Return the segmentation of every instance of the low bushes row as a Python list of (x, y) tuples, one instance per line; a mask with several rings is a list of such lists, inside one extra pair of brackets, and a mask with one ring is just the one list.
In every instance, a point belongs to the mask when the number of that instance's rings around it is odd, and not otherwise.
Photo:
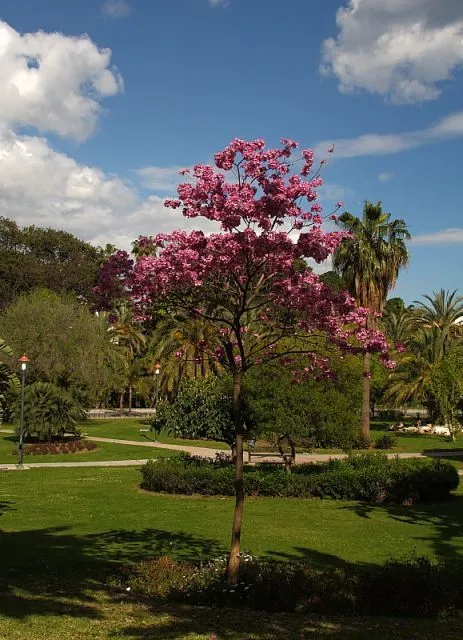
[(75, 453), (79, 452), (96, 450), (97, 446), (95, 443), (87, 441), (72, 440), (68, 442), (51, 442), (28, 444), (24, 445), (24, 455), (51, 455)]
[[(391, 502), (396, 503), (411, 503), (419, 501), (437, 501), (446, 499), (451, 491), (458, 487), (459, 479), (457, 471), (449, 462), (441, 460), (403, 459), (389, 459), (383, 454), (362, 454), (350, 456), (343, 460), (334, 460), (324, 463), (297, 465), (289, 475), (276, 465), (261, 465), (244, 469), (245, 494), (255, 496), (292, 497), (310, 498), (314, 497), (344, 500), (360, 500), (373, 503)], [(234, 495), (234, 468), (225, 461), (214, 462), (199, 458), (183, 456), (179, 459), (164, 459), (148, 462), (142, 469), (142, 489), (173, 494)]]
[(351, 565), (341, 568), (317, 569), (303, 562), (287, 563), (259, 559), (243, 553), (239, 583), (231, 588), (226, 581), (226, 558), (219, 558), (202, 565), (187, 564), (168, 557), (146, 560), (124, 568), (109, 580), (111, 586), (149, 597), (209, 606), (243, 606), (257, 610), (315, 613), (322, 614), (430, 616), (448, 614), (463, 610), (463, 583), (461, 579), (462, 564), (453, 565), (434, 564), (427, 559), (418, 557), (400, 561), (392, 561), (383, 566), (368, 569)]

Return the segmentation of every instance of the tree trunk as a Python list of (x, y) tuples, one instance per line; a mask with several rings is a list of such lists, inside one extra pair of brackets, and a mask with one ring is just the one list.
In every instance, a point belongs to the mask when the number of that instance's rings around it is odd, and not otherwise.
[(132, 411), (132, 386), (129, 386), (128, 405), (128, 414), (131, 415)]
[(244, 465), (243, 452), (244, 435), (241, 408), (241, 372), (235, 372), (233, 376), (233, 413), (236, 438), (235, 483), (235, 507), (232, 528), (231, 545), (229, 558), (227, 575), (229, 584), (233, 585), (237, 584), (239, 576), (240, 558), (240, 546), (242, 522), (244, 503), (244, 493), (243, 470)]
[(364, 353), (364, 369), (363, 373), (362, 396), (361, 425), (361, 432), (365, 439), (370, 440), (370, 389), (371, 367), (371, 353)]
[(121, 392), (119, 402), (119, 410), (121, 414), (123, 413), (124, 405), (124, 399), (125, 391), (123, 392)]

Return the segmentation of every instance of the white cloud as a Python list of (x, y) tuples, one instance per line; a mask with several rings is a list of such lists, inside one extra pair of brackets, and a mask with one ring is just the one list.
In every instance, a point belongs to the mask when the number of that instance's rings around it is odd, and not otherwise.
[(177, 185), (188, 180), (187, 176), (181, 176), (179, 172), (185, 167), (177, 166), (163, 167), (153, 166), (136, 169), (136, 173), (140, 176), (142, 185), (147, 188), (157, 191), (172, 193), (176, 192)]
[(385, 183), (389, 181), (394, 178), (394, 174), (391, 172), (382, 172), (378, 174), (378, 179), (380, 182)]
[(57, 33), (38, 32), (21, 35), (6, 23), (0, 20), (0, 125), (9, 127), (30, 126), (42, 132), (52, 132), (84, 141), (94, 130), (102, 110), (100, 100), (105, 97), (114, 95), (123, 90), (122, 79), (115, 69), (110, 68), (111, 53), (110, 49), (99, 49), (87, 36), (72, 37)]
[(451, 79), (453, 72), (463, 65), (463, 5), (461, 0), (351, 0), (337, 11), (336, 20), (339, 31), (336, 39), (330, 38), (323, 42), (322, 73), (335, 75), (339, 82), (339, 89), (344, 92), (361, 89), (384, 96), (397, 103), (413, 103), (434, 100), (440, 95), (442, 82)]
[(215, 8), (221, 6), (225, 6), (228, 4), (228, 0), (208, 0), (209, 4), (212, 8)]
[(110, 18), (123, 18), (128, 16), (132, 11), (131, 6), (124, 0), (107, 0), (102, 7), (102, 12), (105, 17)]
[(399, 134), (391, 134), (381, 135), (373, 133), (360, 136), (356, 138), (321, 142), (315, 147), (316, 155), (326, 157), (326, 149), (333, 143), (335, 147), (334, 158), (346, 158), (375, 155), (386, 155), (396, 153), (431, 143), (463, 136), (463, 111), (462, 111), (443, 118), (436, 124), (425, 129)]
[(463, 228), (451, 228), (438, 231), (434, 233), (417, 235), (414, 235), (412, 239), (413, 244), (418, 245), (452, 244), (463, 244)]
[(164, 199), (154, 194), (143, 200), (132, 185), (117, 177), (106, 174), (99, 169), (80, 164), (70, 157), (53, 150), (44, 138), (20, 135), (5, 130), (0, 132), (0, 215), (14, 219), (23, 225), (33, 224), (66, 230), (88, 241), (103, 245), (110, 241), (120, 247), (129, 248), (132, 241), (139, 235), (151, 235), (176, 229), (201, 229), (208, 233), (217, 230), (217, 226), (212, 222), (200, 219), (185, 219), (179, 211), (164, 208)]

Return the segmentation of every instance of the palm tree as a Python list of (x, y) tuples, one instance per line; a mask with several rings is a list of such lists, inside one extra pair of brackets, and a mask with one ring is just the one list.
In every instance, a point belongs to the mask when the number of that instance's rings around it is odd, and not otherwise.
[(418, 325), (426, 330), (435, 331), (436, 335), (439, 339), (436, 347), (439, 351), (437, 359), (441, 359), (445, 354), (452, 339), (462, 335), (462, 328), (459, 322), (463, 317), (463, 296), (457, 296), (457, 289), (452, 292), (442, 289), (437, 292), (433, 292), (433, 297), (426, 295), (423, 296), (429, 304), (419, 301), (414, 301), (416, 312)]
[(163, 392), (170, 396), (175, 395), (183, 378), (195, 379), (217, 374), (221, 369), (221, 365), (213, 357), (213, 352), (219, 345), (215, 331), (210, 324), (199, 318), (191, 318), (190, 316), (178, 314), (160, 322), (152, 336), (149, 360), (146, 365), (147, 370), (154, 369), (154, 363), (162, 363), (160, 381)]
[(455, 291), (440, 290), (431, 296), (427, 295), (422, 296), (428, 302), (415, 301), (413, 306), (407, 310), (408, 318), (408, 328), (410, 337), (407, 343), (407, 352), (399, 357), (397, 369), (390, 376), (390, 386), (385, 397), (391, 399), (398, 405), (412, 401), (417, 401), (426, 404), (430, 410), (432, 418), (437, 410), (435, 400), (429, 390), (429, 386), (433, 371), (442, 362), (452, 346), (456, 346), (462, 335), (462, 326), (458, 323), (463, 316), (463, 297), (457, 296)]
[(115, 311), (115, 319), (110, 328), (112, 333), (112, 340), (116, 344), (124, 363), (126, 383), (120, 397), (120, 409), (123, 409), (125, 390), (127, 387), (129, 392), (128, 405), (130, 415), (132, 408), (132, 402), (133, 388), (140, 374), (140, 367), (138, 361), (146, 345), (146, 336), (141, 329), (139, 324), (134, 321), (133, 315), (126, 303), (122, 303)]
[(408, 308), (403, 307), (390, 310), (386, 309), (381, 321), (381, 326), (389, 341), (395, 345), (401, 344), (402, 345), (407, 346), (413, 336), (413, 314)]
[[(364, 205), (362, 219), (346, 212), (338, 218), (338, 224), (342, 229), (350, 233), (351, 237), (344, 239), (336, 251), (333, 260), (333, 267), (343, 279), (347, 288), (359, 306), (368, 308), (373, 312), (367, 321), (369, 328), (374, 328), (378, 325), (374, 314), (383, 312), (388, 293), (395, 285), (399, 272), (408, 262), (408, 251), (405, 243), (410, 237), (405, 221), (401, 219), (391, 220), (391, 214), (383, 212), (380, 201), (376, 204), (366, 201)], [(370, 439), (370, 394), (371, 354), (364, 354), (364, 365), (361, 430), (366, 439)]]

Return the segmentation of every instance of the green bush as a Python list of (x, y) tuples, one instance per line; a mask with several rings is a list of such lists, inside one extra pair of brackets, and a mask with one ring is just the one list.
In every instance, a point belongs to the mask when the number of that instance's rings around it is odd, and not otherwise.
[(383, 434), (382, 436), (378, 437), (374, 443), (374, 448), (380, 450), (386, 450), (391, 449), (396, 445), (397, 439), (393, 436), (389, 434)]
[[(397, 459), (389, 460), (385, 455), (377, 454), (353, 455), (344, 460), (332, 460), (327, 463), (296, 465), (292, 474), (285, 473), (280, 467), (258, 466), (245, 468), (244, 485), (246, 494), (255, 496), (312, 497), (329, 498), (343, 500), (360, 500), (371, 503), (393, 502), (398, 503), (422, 501), (437, 501), (445, 499), (459, 484), (458, 472), (450, 463), (441, 460)], [(180, 460), (164, 459), (148, 462), (142, 469), (142, 488), (153, 491), (175, 494), (227, 495), (234, 496), (234, 469), (230, 464), (197, 458)]]
[(155, 598), (202, 605), (237, 606), (269, 611), (295, 611), (320, 614), (435, 616), (463, 610), (463, 584), (461, 580), (462, 561), (451, 565), (434, 564), (427, 559), (418, 557), (399, 561), (392, 561), (381, 567), (365, 568), (353, 565), (340, 568), (318, 569), (304, 562), (287, 563), (253, 557), (248, 554), (242, 554), (239, 579), (237, 586), (229, 586), (226, 581), (226, 557), (218, 558), (204, 564), (189, 564), (166, 557), (146, 560), (134, 565), (124, 567), (109, 581), (112, 586)]
[[(87, 416), (85, 412), (78, 403), (69, 393), (50, 383), (36, 382), (26, 387), (24, 395), (24, 439), (36, 438), (40, 441), (50, 441), (54, 438), (63, 436), (67, 432), (77, 436), (81, 434), (77, 427), (78, 422), (85, 420)], [(20, 410), (19, 405), (15, 412), (15, 418), (18, 419)]]

